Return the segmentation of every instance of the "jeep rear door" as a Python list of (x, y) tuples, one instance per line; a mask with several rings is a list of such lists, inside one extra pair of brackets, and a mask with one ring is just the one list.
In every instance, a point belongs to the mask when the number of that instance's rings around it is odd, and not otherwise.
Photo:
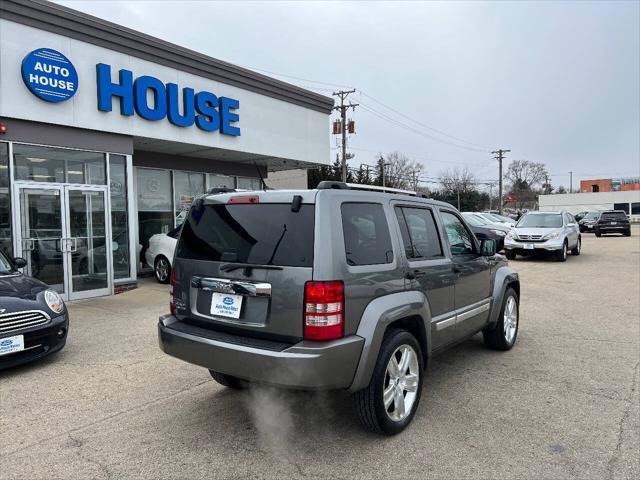
[(312, 196), (280, 193), (263, 194), (253, 192), (247, 195), (213, 195), (195, 202), (184, 224), (176, 252), (175, 264), (177, 269), (174, 296), (177, 302), (182, 302), (183, 312), (177, 309), (177, 316), (202, 326), (255, 337), (296, 341), (302, 337), (302, 320), (305, 282), (312, 279), (315, 207)]
[(454, 288), (456, 277), (453, 271), (452, 262), (444, 253), (444, 246), (439, 234), (432, 208), (419, 204), (396, 203), (394, 208), (404, 246), (407, 268), (405, 275), (408, 290), (421, 290), (428, 300), (431, 313), (431, 330), (432, 346), (434, 350), (445, 346), (456, 339), (455, 333)]

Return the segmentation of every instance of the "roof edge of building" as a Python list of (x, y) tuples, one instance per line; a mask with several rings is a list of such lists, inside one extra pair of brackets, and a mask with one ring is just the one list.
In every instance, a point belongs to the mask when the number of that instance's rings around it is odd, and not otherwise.
[(193, 74), (327, 114), (331, 112), (335, 101), (331, 98), (247, 69), (208, 56), (189, 49), (79, 11), (43, 0), (0, 0), (0, 18), (65, 36)]

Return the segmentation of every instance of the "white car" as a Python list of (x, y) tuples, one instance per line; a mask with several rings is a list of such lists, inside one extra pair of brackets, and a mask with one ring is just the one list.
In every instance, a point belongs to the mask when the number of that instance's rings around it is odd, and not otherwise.
[(479, 212), (479, 214), (483, 216), (489, 220), (493, 222), (504, 223), (511, 227), (514, 227), (516, 223), (516, 220), (505, 216), (489, 212)]
[(169, 283), (174, 253), (181, 227), (177, 227), (167, 233), (154, 234), (149, 240), (149, 245), (145, 253), (145, 261), (154, 271), (157, 280), (161, 283)]

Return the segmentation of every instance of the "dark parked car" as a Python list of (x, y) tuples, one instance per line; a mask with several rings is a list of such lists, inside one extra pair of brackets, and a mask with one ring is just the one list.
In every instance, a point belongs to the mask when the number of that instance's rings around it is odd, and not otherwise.
[(508, 351), (515, 344), (518, 330), (519, 278), (503, 256), (495, 254), (495, 242), (487, 238), (479, 243), (458, 211), (449, 204), (406, 194), (361, 191), (340, 182), (321, 182), (316, 190), (241, 192), (205, 195), (194, 202), (178, 240), (171, 277), (170, 313), (159, 318), (158, 330), (160, 347), (168, 354), (208, 369), (217, 382), (230, 388), (242, 388), (248, 381), (291, 388), (317, 390), (344, 390), (351, 393), (362, 425), (375, 432), (395, 435), (409, 424), (418, 408), (427, 364), (434, 355), (481, 331), (488, 347)]
[(68, 314), (64, 303), (59, 294), (40, 281), (22, 274), (18, 269), (25, 266), (26, 262), (23, 258), (10, 259), (0, 251), (0, 369), (6, 368), (38, 359), (60, 350), (64, 347), (68, 329)]
[(625, 212), (621, 210), (610, 210), (608, 211), (603, 211), (600, 215), (595, 225), (594, 229), (596, 237), (600, 237), (602, 234), (613, 233), (619, 233), (625, 236), (631, 236), (631, 229), (629, 220)]
[(600, 211), (595, 211), (591, 212), (588, 212), (578, 221), (580, 232), (593, 232), (598, 219), (600, 215)]
[(494, 240), (496, 244), (496, 251), (502, 251), (504, 247), (505, 232), (497, 230), (488, 224), (483, 224), (476, 216), (462, 213), (465, 220), (474, 234), (479, 240), (490, 239)]
[(587, 211), (583, 211), (574, 215), (574, 217), (579, 223), (587, 214), (591, 213)]

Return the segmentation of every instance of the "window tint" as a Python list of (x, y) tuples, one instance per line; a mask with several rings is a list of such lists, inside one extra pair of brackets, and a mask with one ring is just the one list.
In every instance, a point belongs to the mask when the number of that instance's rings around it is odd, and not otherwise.
[(442, 251), (441, 246), (432, 212), (428, 209), (420, 208), (398, 207), (395, 210), (400, 225), (405, 251), (408, 259), (420, 259), (437, 257), (442, 256)]
[(624, 212), (603, 212), (600, 218), (600, 220), (606, 220), (604, 221), (615, 220), (627, 220), (627, 218)]
[(298, 212), (291, 212), (291, 203), (283, 204), (268, 204), (237, 204), (193, 205), (183, 226), (176, 252), (177, 257), (190, 259), (303, 267), (311, 267), (313, 263), (314, 227), (315, 205), (303, 204)]
[(639, 215), (640, 213), (640, 202), (635, 202), (631, 204), (631, 213), (634, 215)]
[(381, 204), (357, 203), (344, 203), (341, 208), (343, 230), (347, 263), (352, 266), (359, 265), (367, 265), (391, 263), (393, 259), (393, 253), (388, 224)]
[(452, 255), (464, 255), (474, 253), (474, 244), (471, 235), (458, 217), (452, 213), (446, 212), (442, 212), (442, 217), (444, 225), (449, 241)]

